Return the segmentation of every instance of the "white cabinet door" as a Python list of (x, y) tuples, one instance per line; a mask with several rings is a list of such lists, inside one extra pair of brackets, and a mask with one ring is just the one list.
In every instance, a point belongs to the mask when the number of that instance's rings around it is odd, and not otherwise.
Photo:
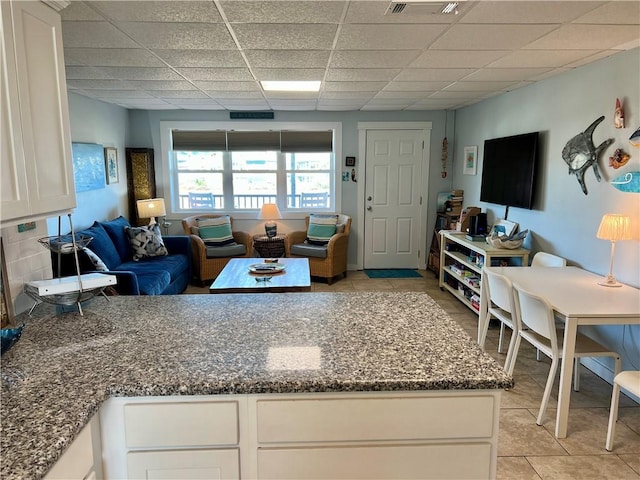
[(0, 219), (27, 216), (30, 212), (30, 206), (27, 187), (25, 159), (22, 141), (22, 128), (20, 118), (18, 87), (17, 83), (15, 51), (11, 18), (11, 5), (7, 2), (0, 2), (0, 10), (2, 18), (2, 34), (0, 40), (0, 89), (0, 128), (1, 132), (0, 147), (0, 198), (1, 204)]
[(44, 478), (44, 480), (94, 480), (102, 478), (100, 435), (100, 428), (98, 416), (96, 415), (92, 419), (88, 425), (84, 428), (56, 463), (49, 471)]
[[(3, 177), (6, 168), (11, 174), (6, 181), (12, 187), (2, 199), (2, 221), (25, 217), (47, 216), (66, 211), (76, 206), (73, 173), (70, 130), (60, 18), (59, 14), (41, 2), (2, 2), (3, 36), (3, 94), (3, 114), (10, 122), (2, 127), (3, 140), (11, 138), (9, 146), (3, 146)], [(26, 178), (26, 193), (19, 179)], [(25, 213), (25, 202), (28, 206)]]
[(239, 458), (239, 449), (213, 449), (211, 450), (185, 450), (163, 451), (138, 451), (128, 453), (127, 458), (129, 480), (137, 479), (152, 480), (168, 480), (172, 479), (191, 480), (209, 480), (240, 479)]

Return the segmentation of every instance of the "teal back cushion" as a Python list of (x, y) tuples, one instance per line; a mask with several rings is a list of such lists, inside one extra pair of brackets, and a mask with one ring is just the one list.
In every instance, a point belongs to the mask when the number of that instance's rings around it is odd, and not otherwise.
[(314, 245), (326, 245), (331, 237), (336, 233), (338, 216), (336, 215), (311, 214), (309, 218), (309, 223), (307, 231), (307, 242)]
[(203, 240), (206, 245), (211, 246), (221, 246), (230, 244), (235, 242), (232, 232), (230, 218), (227, 214), (216, 218), (199, 218), (196, 220), (198, 228), (198, 234)]

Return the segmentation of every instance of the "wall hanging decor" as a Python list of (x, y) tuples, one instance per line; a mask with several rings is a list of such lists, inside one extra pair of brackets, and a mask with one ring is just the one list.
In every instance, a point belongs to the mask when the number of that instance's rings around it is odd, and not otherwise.
[(463, 174), (468, 175), (476, 175), (477, 167), (477, 146), (471, 146), (467, 147), (464, 147), (464, 159)]
[(611, 183), (614, 187), (623, 192), (634, 193), (640, 193), (640, 171), (635, 171), (633, 172), (628, 172), (612, 180)]
[(113, 147), (106, 147), (104, 150), (106, 174), (107, 184), (113, 184), (119, 182), (119, 174), (117, 156), (117, 149)]
[(104, 188), (105, 188), (105, 163), (103, 146), (98, 144), (84, 143), (72, 143), (73, 161), (75, 187), (77, 193)]
[(624, 128), (624, 112), (620, 101), (617, 97), (616, 102), (614, 114), (614, 127), (618, 129)]
[(609, 159), (609, 165), (615, 169), (617, 169), (625, 165), (630, 160), (630, 155), (624, 152), (621, 148), (617, 148), (614, 153)]
[(636, 147), (640, 147), (640, 128), (636, 129), (634, 133), (633, 132), (629, 139), (630, 144)]
[(585, 131), (578, 134), (568, 141), (562, 151), (562, 157), (569, 167), (569, 174), (575, 174), (579, 184), (584, 194), (587, 195), (588, 193), (584, 180), (584, 173), (589, 167), (593, 167), (594, 174), (598, 182), (602, 181), (598, 168), (598, 157), (614, 140), (609, 138), (603, 142), (597, 147), (593, 144), (593, 133), (596, 127), (603, 121), (605, 117), (601, 116), (592, 123)]

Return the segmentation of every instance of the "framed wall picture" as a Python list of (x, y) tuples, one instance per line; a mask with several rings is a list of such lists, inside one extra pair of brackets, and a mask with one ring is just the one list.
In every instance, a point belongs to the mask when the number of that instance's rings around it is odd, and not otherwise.
[(476, 175), (477, 169), (477, 146), (469, 146), (464, 148), (464, 157), (463, 174), (468, 175)]
[(77, 193), (104, 188), (105, 188), (105, 163), (103, 146), (99, 144), (79, 143), (72, 143), (73, 163), (75, 187)]
[(356, 162), (356, 157), (354, 156), (347, 156), (345, 160), (345, 165), (348, 167), (354, 167)]
[(119, 182), (119, 175), (117, 157), (117, 149), (114, 147), (105, 147), (104, 150), (105, 159), (106, 179), (107, 184), (113, 184)]

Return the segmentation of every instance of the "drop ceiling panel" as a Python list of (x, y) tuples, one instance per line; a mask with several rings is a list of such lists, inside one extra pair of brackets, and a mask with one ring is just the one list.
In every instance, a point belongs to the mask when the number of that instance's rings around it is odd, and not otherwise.
[(235, 49), (235, 44), (224, 24), (184, 23), (133, 22), (120, 22), (116, 25), (139, 44), (150, 49), (211, 49), (212, 45), (219, 49)]
[(394, 80), (395, 81), (405, 82), (410, 81), (443, 81), (445, 82), (458, 80), (474, 72), (476, 70), (472, 68), (460, 69), (448, 68), (436, 69), (438, 68), (429, 69), (423, 69), (409, 68), (401, 71)]
[(385, 80), (387, 81), (392, 79), (401, 71), (397, 69), (333, 69), (328, 72), (327, 80), (332, 81), (380, 81)]
[(319, 81), (323, 79), (325, 69), (273, 69), (255, 68), (253, 71), (257, 80), (262, 81), (266, 80), (279, 81), (295, 80), (298, 81)]
[(582, 50), (588, 50), (601, 48), (610, 48), (631, 41), (637, 40), (640, 33), (638, 26), (634, 25), (595, 25), (569, 24), (563, 26), (525, 47), (527, 49), (545, 49), (568, 48)]
[[(569, 22), (603, 4), (601, 1), (575, 1), (571, 2), (545, 1), (538, 0), (533, 2), (511, 1), (489, 1), (475, 2), (472, 8), (460, 18), (460, 23), (497, 24), (529, 24), (562, 23)], [(554, 15), (549, 15), (552, 10)]]
[(327, 50), (331, 49), (334, 38), (338, 25), (329, 24), (234, 24), (233, 29), (238, 39), (239, 44), (242, 49), (278, 49)]
[(63, 45), (67, 48), (79, 47), (86, 48), (135, 48), (140, 46), (118, 29), (113, 25), (107, 22), (95, 22), (75, 21), (73, 22), (63, 22)]
[(225, 68), (234, 67), (246, 67), (245, 62), (241, 54), (234, 50), (187, 49), (157, 49), (152, 52), (165, 62), (174, 67), (221, 67)]
[(454, 25), (431, 45), (431, 49), (450, 50), (500, 50), (507, 46), (511, 49), (517, 49), (541, 37), (556, 28), (557, 25), (477, 25), (462, 24)]
[(219, 81), (217, 80), (247, 81), (254, 80), (250, 72), (247, 68), (177, 68), (176, 71), (188, 79), (195, 81)]
[(116, 21), (129, 21), (134, 18), (137, 22), (170, 22), (180, 23), (198, 22), (219, 23), (223, 21), (213, 2), (192, 0), (186, 1), (137, 1), (91, 1), (90, 5), (104, 15)]
[[(73, 1), (61, 10), (68, 88), (76, 93), (129, 108), (249, 109), (322, 110), (420, 110), (457, 108), (545, 79), (624, 50), (640, 47), (640, 1), (466, 1), (458, 5), (459, 15), (442, 15), (435, 6), (409, 2), (401, 14), (388, 14), (389, 0), (262, 1), (230, 0), (162, 1)], [(322, 80), (320, 92), (300, 94), (283, 93), (265, 94), (256, 80)]]
[(165, 66), (165, 64), (148, 50), (129, 48), (124, 49), (114, 48), (65, 48), (64, 51), (66, 65), (118, 66), (133, 66), (154, 67)]
[(421, 52), (420, 50), (395, 50), (391, 51), (363, 50), (339, 50), (334, 53), (330, 67), (333, 68), (391, 68), (408, 66)]
[(336, 47), (339, 50), (392, 50), (425, 49), (439, 35), (447, 28), (441, 25), (374, 25), (348, 24), (343, 26)]
[(302, 51), (292, 50), (245, 50), (244, 53), (249, 63), (252, 68), (326, 68), (330, 55), (330, 50), (306, 50)]
[(413, 68), (477, 68), (482, 67), (510, 53), (508, 50), (495, 50), (481, 51), (459, 50), (455, 51), (441, 50), (428, 50), (421, 54), (410, 66)]
[(546, 67), (553, 68), (562, 66), (582, 59), (596, 53), (596, 50), (518, 50), (507, 55), (491, 63), (486, 67), (491, 68), (539, 68)]
[(251, 1), (246, 2), (228, 1), (220, 2), (230, 23), (338, 23), (341, 19), (346, 2), (338, 1), (296, 1), (259, 2)]

